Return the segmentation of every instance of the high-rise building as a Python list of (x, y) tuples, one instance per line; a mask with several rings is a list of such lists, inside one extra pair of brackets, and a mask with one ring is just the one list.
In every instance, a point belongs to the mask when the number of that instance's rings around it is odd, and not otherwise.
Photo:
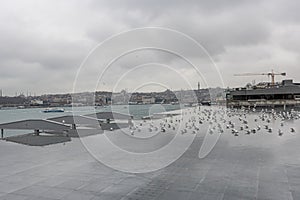
[(3, 94), (2, 93), (2, 89), (0, 89), (0, 96), (1, 98)]
[(198, 90), (200, 90), (200, 82), (198, 82)]

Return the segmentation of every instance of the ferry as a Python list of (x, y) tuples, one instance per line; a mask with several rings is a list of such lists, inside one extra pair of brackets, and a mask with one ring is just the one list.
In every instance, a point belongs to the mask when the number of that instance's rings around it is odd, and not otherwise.
[(47, 113), (60, 112), (64, 112), (64, 109), (62, 108), (47, 108), (41, 112)]

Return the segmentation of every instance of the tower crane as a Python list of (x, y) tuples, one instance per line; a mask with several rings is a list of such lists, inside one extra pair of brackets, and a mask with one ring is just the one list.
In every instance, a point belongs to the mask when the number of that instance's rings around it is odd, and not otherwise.
[(271, 72), (265, 73), (248, 73), (238, 74), (234, 74), (234, 76), (249, 76), (264, 75), (268, 75), (266, 76), (271, 77), (271, 85), (274, 86), (275, 84), (275, 76), (279, 76), (278, 75), (282, 76), (286, 76), (286, 73), (285, 72), (281, 73), (274, 73), (273, 69)]

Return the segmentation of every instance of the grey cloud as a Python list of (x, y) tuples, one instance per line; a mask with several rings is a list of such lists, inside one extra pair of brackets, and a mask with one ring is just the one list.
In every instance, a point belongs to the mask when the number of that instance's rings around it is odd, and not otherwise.
[[(148, 1), (133, 0), (129, 1), (114, 0), (110, 1), (98, 1), (94, 0), (84, 1), (47, 1), (39, 2), (30, 0), (25, 2), (16, 0), (8, 1), (3, 1), (0, 10), (0, 87), (7, 91), (24, 91), (28, 88), (33, 88), (37, 93), (56, 92), (71, 91), (77, 68), (90, 51), (100, 42), (114, 34), (134, 28), (152, 26), (171, 28), (182, 32), (196, 39), (211, 55), (221, 71), (226, 85), (232, 86), (243, 85), (245, 80), (233, 79), (232, 74), (236, 72), (266, 72), (274, 65), (278, 71), (285, 70), (296, 80), (300, 81), (299, 72), (299, 53), (300, 45), (298, 37), (300, 28), (299, 19), (300, 2), (293, 0), (289, 1), (279, 0), (252, 1), (242, 0), (225, 1), (221, 0), (163, 1), (158, 0)], [(182, 50), (188, 53), (190, 59), (204, 59), (205, 57), (179, 41), (160, 41), (171, 47), (182, 46)], [(173, 56), (155, 53), (150, 55), (155, 59), (165, 63), (175, 65), (180, 62)], [(127, 58), (111, 73), (117, 75), (123, 70), (128, 70), (134, 62)], [(187, 66), (175, 67), (191, 77), (191, 82), (197, 82), (198, 77), (193, 77)], [(86, 84), (83, 90), (90, 90), (90, 85)], [(213, 74), (208, 73), (207, 79), (214, 78)], [(118, 48), (118, 43), (110, 49)], [(39, 84), (35, 84), (34, 80), (39, 80)], [(152, 37), (158, 41), (159, 37)], [(287, 66), (284, 69), (278, 66)], [(86, 81), (89, 77), (87, 72)]]

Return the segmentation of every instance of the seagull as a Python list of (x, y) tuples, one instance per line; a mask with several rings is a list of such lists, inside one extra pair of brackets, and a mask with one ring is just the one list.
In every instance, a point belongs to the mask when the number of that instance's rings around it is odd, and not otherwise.
[(265, 129), (269, 129), (269, 126), (267, 125), (265, 125)]
[(272, 128), (269, 128), (268, 131), (270, 134), (272, 132)]
[(283, 135), (283, 131), (279, 129), (278, 134), (279, 132), (279, 136), (282, 136)]
[(294, 133), (295, 131), (295, 129), (293, 128), (291, 128), (291, 132)]
[(257, 131), (261, 130), (261, 126), (257, 125)]

